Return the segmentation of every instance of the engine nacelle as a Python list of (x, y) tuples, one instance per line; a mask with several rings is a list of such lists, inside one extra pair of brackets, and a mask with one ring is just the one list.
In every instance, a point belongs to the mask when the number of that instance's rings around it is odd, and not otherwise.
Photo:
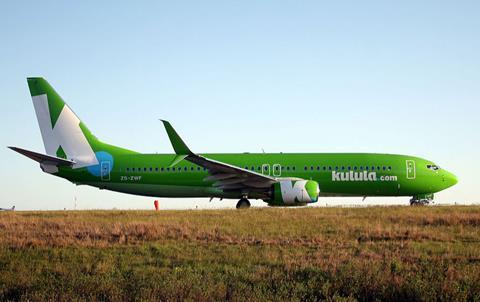
[(316, 181), (308, 180), (301, 180), (303, 179), (294, 180), (288, 179), (290, 180), (281, 180), (272, 186), (272, 195), (271, 199), (265, 201), (270, 205), (275, 206), (298, 206), (305, 205), (308, 203), (314, 203), (318, 201), (320, 190), (319, 185)]

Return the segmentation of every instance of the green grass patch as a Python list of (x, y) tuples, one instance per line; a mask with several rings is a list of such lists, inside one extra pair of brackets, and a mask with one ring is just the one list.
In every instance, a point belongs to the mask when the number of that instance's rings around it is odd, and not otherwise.
[(471, 301), (480, 300), (480, 214), (478, 207), (374, 207), (351, 209), (336, 208), (270, 209), (195, 211), (93, 211), (63, 212), (13, 212), (0, 214), (0, 300), (54, 300), (77, 301), (105, 300), (109, 301), (128, 300), (142, 301), (149, 300), (175, 301), (182, 300), (208, 301), (212, 300), (253, 301), (313, 301), (324, 300)]

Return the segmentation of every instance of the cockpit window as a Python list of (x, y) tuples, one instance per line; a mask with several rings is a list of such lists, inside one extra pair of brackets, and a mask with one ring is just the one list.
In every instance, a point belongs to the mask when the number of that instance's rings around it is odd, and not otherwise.
[(432, 164), (428, 164), (427, 167), (427, 168), (431, 170), (436, 171), (440, 169), (441, 168), (437, 166)]

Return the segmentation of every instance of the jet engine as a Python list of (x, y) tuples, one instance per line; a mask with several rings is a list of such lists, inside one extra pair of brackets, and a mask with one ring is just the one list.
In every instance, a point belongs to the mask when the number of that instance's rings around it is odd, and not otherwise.
[(305, 205), (309, 203), (314, 203), (318, 201), (320, 190), (319, 185), (316, 181), (299, 179), (285, 179), (273, 184), (271, 191), (271, 197), (269, 200), (265, 200), (269, 205), (274, 206), (301, 206)]

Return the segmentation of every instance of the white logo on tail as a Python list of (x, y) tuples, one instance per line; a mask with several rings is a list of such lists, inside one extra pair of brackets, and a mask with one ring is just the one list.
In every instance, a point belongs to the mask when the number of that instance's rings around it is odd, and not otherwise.
[(47, 94), (33, 96), (32, 98), (46, 151), (48, 155), (57, 156), (56, 153), (60, 145), (65, 153), (67, 158), (76, 162), (73, 168), (81, 168), (87, 166), (99, 164), (95, 155), (80, 127), (80, 121), (70, 108), (65, 104), (56, 122), (55, 127), (52, 127), (48, 103)]

